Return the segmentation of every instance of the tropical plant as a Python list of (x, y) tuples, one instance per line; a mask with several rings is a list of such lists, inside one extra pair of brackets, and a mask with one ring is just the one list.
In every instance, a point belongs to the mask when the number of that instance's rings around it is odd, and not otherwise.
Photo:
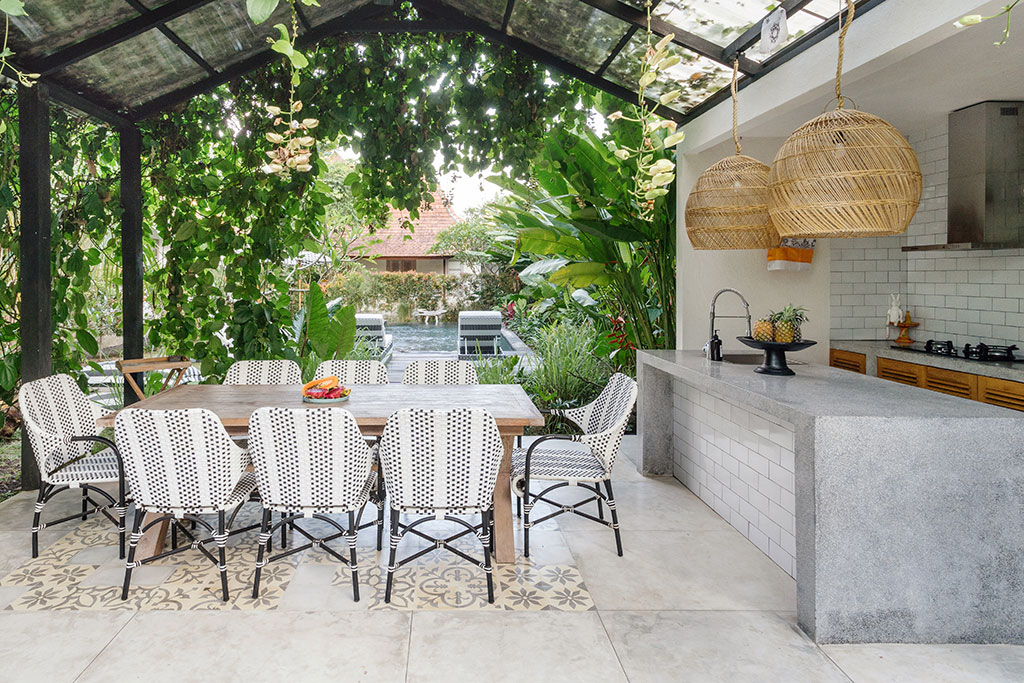
[(533, 337), (532, 348), (536, 355), (536, 363), (523, 381), (524, 386), (535, 402), (542, 408), (564, 408), (580, 406), (594, 399), (603, 387), (613, 371), (609, 362), (595, 351), (599, 343), (596, 329), (591, 323), (577, 324), (559, 322), (543, 328)]
[(524, 374), (520, 367), (520, 358), (516, 356), (479, 356), (474, 362), (478, 380), (480, 384), (520, 384), (523, 380)]
[[(34, 85), (40, 74), (36, 73), (26, 73), (19, 70), (11, 64), (9, 60), (15, 54), (9, 47), (10, 16), (27, 16), (23, 0), (0, 0), (0, 11), (3, 15), (5, 27), (2, 48), (0, 48), (0, 73), (13, 74), (19, 83), (27, 87)], [(0, 135), (6, 132), (8, 127), (6, 119), (0, 119)]]
[[(571, 292), (585, 288), (587, 296), (603, 304), (606, 314), (625, 319), (624, 332), (633, 345), (640, 348), (673, 348), (675, 340), (674, 302), (675, 290), (675, 210), (674, 187), (655, 199), (647, 220), (640, 218), (641, 208), (631, 187), (638, 159), (634, 157), (620, 158), (609, 149), (618, 145), (639, 146), (640, 131), (624, 127), (614, 132), (607, 145), (591, 129), (551, 136), (534, 167), (532, 183), (524, 183), (504, 178), (491, 179), (512, 193), (519, 202), (505, 207), (499, 217), (506, 225), (516, 228), (518, 239), (515, 260), (525, 252), (540, 258), (519, 273), (524, 282), (535, 276), (543, 276), (553, 285), (567, 288)], [(652, 155), (674, 162), (674, 150), (663, 145), (663, 131), (652, 132), (660, 143)]]
[(474, 264), (482, 264), (493, 263), (495, 260), (491, 252), (497, 238), (508, 233), (495, 225), (494, 216), (496, 209), (493, 204), (487, 204), (470, 210), (466, 218), (443, 229), (438, 234), (428, 253), (435, 254), (447, 254), (462, 262)]
[(325, 300), (323, 291), (317, 283), (310, 287), (305, 300), (305, 304), (294, 317), (292, 328), (295, 341), (293, 353), (303, 372), (303, 377), (310, 377), (320, 363), (326, 360), (346, 359), (353, 350), (356, 330), (355, 309), (352, 305), (340, 306), (331, 311)]

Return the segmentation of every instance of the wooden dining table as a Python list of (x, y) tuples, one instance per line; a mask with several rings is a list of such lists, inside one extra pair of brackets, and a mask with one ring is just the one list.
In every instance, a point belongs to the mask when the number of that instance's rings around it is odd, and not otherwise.
[[(515, 557), (510, 482), (511, 456), (515, 438), (530, 426), (543, 426), (546, 420), (520, 385), (422, 385), (389, 384), (385, 385), (351, 385), (349, 400), (337, 405), (352, 413), (362, 433), (367, 436), (380, 436), (389, 416), (403, 408), (435, 409), (486, 408), (495, 419), (504, 445), (504, 453), (494, 494), (495, 561), (499, 563), (512, 563)], [(216, 414), (229, 433), (236, 435), (246, 435), (251, 414), (259, 407), (314, 408), (323, 406), (302, 402), (300, 385), (200, 385), (178, 386), (132, 404), (129, 409), (149, 409), (160, 410), (204, 408)], [(140, 542), (137, 552), (142, 558), (162, 551), (168, 526), (161, 524), (149, 530)], [(101, 427), (112, 427), (117, 413), (110, 413), (96, 422)]]

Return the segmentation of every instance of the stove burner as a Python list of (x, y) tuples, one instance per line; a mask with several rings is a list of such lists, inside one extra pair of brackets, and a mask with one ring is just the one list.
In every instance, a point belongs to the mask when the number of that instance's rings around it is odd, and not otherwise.
[(988, 345), (984, 343), (980, 343), (975, 346), (968, 344), (964, 345), (963, 354), (965, 358), (986, 361), (1012, 361), (1016, 360), (1013, 352), (1019, 348), (1015, 345), (1010, 346)]
[(925, 352), (937, 355), (952, 356), (957, 356), (959, 355), (954, 345), (953, 341), (949, 340), (942, 341), (936, 340), (927, 340), (925, 347)]

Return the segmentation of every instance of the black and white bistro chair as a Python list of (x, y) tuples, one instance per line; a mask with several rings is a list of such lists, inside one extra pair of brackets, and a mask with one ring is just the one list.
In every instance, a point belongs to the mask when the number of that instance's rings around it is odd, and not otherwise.
[[(380, 443), (380, 458), (388, 491), (391, 511), (390, 550), (385, 602), (390, 602), (394, 573), (399, 567), (435, 550), (445, 549), (484, 569), (488, 588), (488, 601), (493, 603), (494, 596), (490, 554), (491, 519), (493, 512), (493, 495), (504, 448), (496, 423), (487, 410), (462, 408), (451, 410), (402, 409), (388, 419)], [(443, 520), (460, 525), (463, 529), (452, 536), (437, 538), (424, 533), (418, 526), (433, 520)], [(407, 533), (430, 541), (431, 545), (400, 560), (396, 560), (398, 545)], [(483, 560), (472, 557), (451, 544), (458, 539), (471, 534), (476, 535), (483, 548)], [(469, 522), (455, 515), (480, 515), (479, 525)], [(420, 515), (414, 522), (401, 523), (401, 514)]]
[[(296, 409), (265, 407), (255, 411), (250, 420), (250, 451), (264, 508), (252, 598), (258, 598), (261, 570), (267, 563), (317, 546), (348, 566), (351, 572), (354, 601), (359, 601), (358, 571), (356, 549), (358, 531), (374, 523), (360, 527), (361, 516), (375, 481), (372, 469), (375, 455), (365, 441), (352, 414), (342, 408)], [(290, 523), (294, 531), (306, 537), (309, 542), (264, 559), (268, 544), (276, 527)], [(324, 537), (314, 536), (296, 523), (300, 519), (318, 519), (330, 525), (338, 531)], [(326, 543), (344, 537), (350, 551), (347, 559)], [(348, 531), (332, 515), (348, 513)], [(282, 520), (271, 526), (271, 511), (282, 513)], [(383, 524), (383, 513), (381, 509), (378, 524)]]
[(334, 376), (338, 377), (339, 383), (343, 385), (355, 384), (374, 385), (381, 385), (389, 383), (387, 366), (382, 362), (375, 360), (329, 360), (321, 362), (316, 371), (315, 378), (322, 378)]
[(479, 383), (474, 365), (469, 361), (453, 359), (423, 359), (410, 362), (403, 374), (403, 384), (429, 385), (474, 385)]
[[(518, 448), (513, 451), (511, 471), (513, 491), (520, 497), (524, 516), (524, 555), (529, 558), (529, 534), (531, 526), (569, 512), (608, 526), (614, 530), (618, 556), (623, 554), (617, 515), (611, 481), (612, 471), (626, 427), (637, 397), (637, 383), (622, 373), (615, 373), (594, 402), (579, 408), (551, 411), (574, 422), (584, 432), (579, 435), (547, 435), (539, 437), (526, 449)], [(571, 505), (556, 502), (547, 497), (550, 492), (566, 486), (579, 486), (596, 494)], [(536, 501), (542, 501), (557, 508), (554, 512), (531, 521), (530, 514)], [(552, 442), (558, 440), (582, 443), (583, 448), (556, 448)], [(539, 493), (532, 493), (530, 486), (533, 480), (541, 480), (550, 484)], [(578, 509), (593, 501), (597, 502), (597, 517)], [(606, 503), (611, 515), (610, 523), (604, 519), (602, 500)], [(602, 482), (607, 493), (600, 491)]]
[[(122, 598), (127, 599), (133, 569), (146, 562), (196, 548), (219, 568), (224, 602), (228, 600), (225, 548), (228, 537), (258, 527), (254, 526), (231, 530), (235, 515), (256, 488), (256, 474), (246, 471), (251, 462), (248, 453), (236, 445), (214, 413), (204, 409), (170, 410), (129, 409), (120, 411), (115, 420), (115, 441), (123, 456), (125, 473), (134, 495), (136, 512), (129, 544)], [(135, 560), (136, 548), (144, 532), (167, 520), (191, 541), (190, 545), (176, 547), (140, 561)], [(187, 519), (210, 532), (209, 538), (199, 539), (183, 523)], [(204, 519), (200, 515), (217, 515), (216, 527)], [(211, 542), (217, 546), (218, 556), (214, 556), (207, 547)], [(153, 518), (143, 523), (146, 513), (153, 513)]]
[(223, 384), (228, 385), (267, 385), (302, 384), (302, 376), (300, 366), (293, 360), (244, 360), (235, 362), (227, 371)]
[[(19, 391), (19, 404), (23, 417), (23, 424), (40, 473), (41, 483), (35, 507), (31, 534), (32, 558), (38, 557), (38, 534), (43, 528), (76, 519), (86, 520), (89, 515), (101, 513), (117, 527), (119, 532), (119, 558), (125, 557), (126, 484), (121, 456), (113, 442), (101, 436), (95, 421), (110, 412), (90, 401), (69, 375), (59, 374), (23, 384)], [(46, 523), (39, 521), (45, 505), (61, 492), (80, 488), (82, 496), (82, 512)], [(118, 490), (116, 498), (98, 485), (117, 483)], [(92, 452), (95, 442), (106, 447), (96, 453)], [(100, 497), (107, 503), (99, 504), (90, 494)]]

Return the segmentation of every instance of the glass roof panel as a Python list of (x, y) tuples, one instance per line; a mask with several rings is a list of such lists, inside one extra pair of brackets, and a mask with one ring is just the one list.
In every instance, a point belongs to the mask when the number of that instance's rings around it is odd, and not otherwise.
[(486, 23), (494, 28), (500, 28), (503, 21), (507, 4), (507, 0), (456, 0), (452, 5), (463, 11), (467, 14)]
[(369, 4), (370, 0), (320, 0), (320, 7), (300, 5), (301, 11), (311, 25), (316, 26), (330, 20), (343, 15), (365, 5)]
[[(730, 69), (673, 43), (667, 48), (669, 53), (680, 57), (680, 62), (666, 71), (658, 81), (648, 87), (645, 94), (649, 97), (656, 98), (674, 88), (682, 89), (682, 96), (670, 107), (683, 113), (730, 83), (732, 73)], [(609, 67), (605, 75), (610, 80), (635, 91), (640, 72), (640, 64), (646, 49), (646, 32), (638, 31)]]
[(510, 34), (591, 71), (597, 71), (614, 47), (631, 26), (627, 23), (577, 0), (516, 0), (508, 28)]
[(728, 45), (752, 24), (764, 18), (777, 3), (769, 0), (662, 0), (654, 9), (653, 15), (673, 25), (682, 28), (724, 47)]
[(762, 61), (777, 53), (801, 38), (808, 32), (816, 28), (830, 19), (836, 16), (841, 8), (845, 7), (845, 2), (841, 0), (811, 0), (811, 2), (799, 11), (788, 16), (787, 21), (789, 32), (789, 39), (771, 54), (763, 56), (760, 52), (760, 40), (747, 50), (746, 56), (757, 61)]
[(277, 33), (274, 24), (282, 23), (290, 27), (290, 11), (286, 4), (281, 5), (268, 20), (258, 25), (253, 24), (247, 14), (245, 0), (216, 0), (167, 23), (167, 27), (171, 30), (214, 68), (221, 69), (256, 53), (266, 50), (268, 46), (266, 38)]
[(206, 75), (206, 71), (193, 61), (157, 29), (153, 29), (65, 68), (55, 74), (55, 79), (72, 87), (77, 83), (103, 96), (107, 103), (116, 108), (131, 108), (172, 91), (196, 82)]
[(80, 42), (139, 15), (125, 0), (76, 0), (72, 9), (67, 3), (47, 2), (28, 2), (26, 9), (28, 16), (11, 16), (10, 21), (13, 28), (9, 37), (10, 46), (18, 56), (36, 58), (52, 54), (67, 46)]

